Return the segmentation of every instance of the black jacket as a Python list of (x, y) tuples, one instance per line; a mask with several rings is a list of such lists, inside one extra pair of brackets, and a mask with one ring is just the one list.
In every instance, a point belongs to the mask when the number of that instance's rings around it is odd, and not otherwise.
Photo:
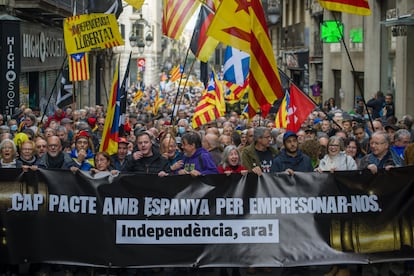
[(287, 155), (285, 150), (283, 149), (280, 153), (273, 161), (272, 165), (271, 172), (282, 172), (286, 170), (287, 169), (291, 169), (295, 171), (304, 172), (312, 172), (313, 170), (311, 159), (306, 155), (301, 152), (303, 151), (298, 150), (297, 155), (294, 157)]
[(162, 156), (159, 152), (153, 150), (153, 155), (149, 157), (144, 157), (140, 159), (134, 160), (132, 154), (127, 157), (127, 163), (125, 164), (124, 171), (140, 173), (147, 174), (157, 174), (161, 171), (165, 172), (170, 173), (170, 166), (168, 160)]

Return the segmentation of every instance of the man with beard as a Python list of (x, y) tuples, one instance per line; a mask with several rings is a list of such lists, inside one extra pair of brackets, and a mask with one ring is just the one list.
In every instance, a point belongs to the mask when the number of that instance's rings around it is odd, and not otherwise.
[(76, 168), (78, 167), (69, 154), (62, 151), (62, 146), (60, 138), (56, 136), (51, 136), (47, 138), (47, 149), (48, 147), (47, 153), (43, 154), (38, 160), (38, 167), (43, 168), (69, 169)]
[(308, 172), (312, 172), (313, 170), (311, 159), (301, 151), (298, 147), (298, 137), (295, 133), (291, 131), (287, 131), (283, 137), (283, 142), (284, 148), (281, 150), (279, 155), (273, 160), (272, 165), (271, 172), (285, 172), (290, 175), (294, 175), (294, 171)]
[(142, 131), (136, 134), (136, 142), (138, 150), (134, 152), (129, 156), (127, 158), (127, 162), (125, 166), (125, 171), (142, 173), (147, 174), (156, 174), (161, 177), (166, 176), (170, 173), (170, 168), (168, 160), (161, 155), (159, 151), (154, 148), (153, 145), (150, 134), (146, 131)]

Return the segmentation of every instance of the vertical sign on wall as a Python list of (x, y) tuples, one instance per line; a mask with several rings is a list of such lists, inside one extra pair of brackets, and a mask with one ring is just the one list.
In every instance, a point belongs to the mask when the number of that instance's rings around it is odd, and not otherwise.
[(1, 47), (0, 60), (0, 89), (1, 93), (0, 100), (0, 113), (9, 116), (13, 115), (16, 107), (19, 107), (19, 80), (21, 67), (20, 58), (20, 21), (11, 19), (2, 20), (0, 18), (0, 43)]

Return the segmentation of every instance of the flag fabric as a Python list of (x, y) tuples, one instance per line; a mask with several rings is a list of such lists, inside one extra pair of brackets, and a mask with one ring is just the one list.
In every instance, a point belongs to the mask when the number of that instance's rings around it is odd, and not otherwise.
[(218, 41), (212, 37), (207, 36), (206, 32), (213, 18), (216, 7), (215, 1), (211, 0), (207, 0), (205, 4), (201, 6), (190, 44), (190, 48), (193, 53), (199, 60), (203, 62), (207, 62), (218, 45)]
[(98, 13), (115, 14), (115, 15), (117, 19), (122, 12), (123, 11), (122, 0), (90, 0), (88, 1), (88, 5), (87, 7), (88, 13)]
[(152, 111), (153, 115), (157, 115), (160, 107), (165, 104), (165, 102), (164, 98), (161, 94), (161, 90), (157, 90), (156, 93), (156, 95), (153, 106), (153, 110)]
[(89, 64), (88, 53), (75, 53), (77, 54), (72, 54), (68, 56), (69, 60), (68, 65), (69, 63), (69, 80), (72, 81), (80, 81), (89, 80), (90, 76), (89, 69)]
[(183, 69), (182, 65), (178, 65), (174, 67), (173, 67), (170, 72), (170, 82), (174, 82), (180, 79), (182, 75), (183, 71)]
[[(276, 125), (286, 125), (286, 130), (297, 132), (300, 128), (302, 124), (307, 118), (310, 113), (314, 110), (316, 106), (314, 102), (307, 97), (297, 86), (292, 83), (290, 87), (289, 100), (286, 100), (285, 106), (282, 101), (278, 114), (277, 113)], [(287, 111), (282, 109), (287, 108)], [(280, 114), (280, 120), (278, 117)]]
[(223, 71), (224, 72), (223, 79), (229, 82), (240, 85), (240, 86), (244, 85), (246, 79), (249, 71), (250, 63), (250, 56), (246, 53), (230, 46), (227, 46), (225, 53)]
[(118, 145), (119, 128), (120, 114), (120, 103), (119, 68), (120, 60), (118, 60), (115, 70), (111, 88), (111, 92), (108, 104), (107, 111), (102, 138), (99, 151), (104, 151), (111, 155), (117, 153)]
[(228, 0), (224, 0), (219, 6), (207, 32), (207, 35), (213, 37), (227, 45), (229, 45), (248, 53), (250, 52), (250, 39), (251, 27), (249, 9), (250, 4), (246, 1)]
[(241, 113), (240, 117), (245, 118), (249, 118), (248, 109), (248, 104), (246, 104), (243, 109), (242, 113)]
[(366, 16), (371, 14), (371, 10), (369, 6), (368, 0), (319, 0), (320, 5), (324, 8), (328, 10), (339, 11), (337, 12), (342, 12), (359, 15)]
[(126, 0), (124, 1), (133, 7), (137, 10), (140, 10), (143, 4), (144, 4), (144, 0)]
[(201, 126), (217, 119), (225, 114), (225, 104), (223, 96), (223, 90), (220, 84), (214, 71), (212, 71), (210, 79), (209, 84), (195, 110), (192, 120), (192, 127), (197, 128)]
[(244, 85), (239, 85), (226, 81), (224, 81), (227, 90), (225, 94), (225, 99), (228, 103), (233, 104), (234, 104), (240, 101), (244, 96), (247, 91), (248, 93), (249, 87), (249, 82), (248, 77), (243, 84)]
[[(265, 17), (261, 1), (249, 1), (226, 0), (221, 3), (211, 24), (207, 33), (209, 35), (228, 45), (243, 51), (250, 55), (250, 62), (249, 81), (250, 89), (248, 97), (249, 109), (249, 115), (251, 119), (257, 112), (263, 108), (273, 104), (278, 98), (282, 98), (284, 95), (279, 76), (271, 42), (269, 36)], [(266, 112), (261, 112), (262, 116), (267, 116)]]
[(137, 90), (133, 99), (133, 102), (136, 103), (144, 96), (144, 92), (141, 90)]
[(131, 62), (132, 53), (131, 51), (129, 57), (128, 61), (120, 89), (120, 113), (118, 137), (125, 137), (126, 135), (126, 131), (129, 131), (129, 126), (127, 126), (126, 116), (127, 102), (127, 83), (129, 83), (130, 62)]
[(62, 108), (69, 105), (73, 103), (73, 85), (68, 79), (69, 71), (68, 73), (68, 68), (69, 67), (65, 66), (62, 71), (61, 83), (60, 88), (58, 92), (56, 103), (56, 105), (60, 108)]
[(163, 7), (162, 30), (163, 34), (170, 38), (178, 40), (180, 37), (186, 25), (190, 19), (196, 11), (200, 4), (198, 0), (163, 0)]
[(290, 95), (288, 91), (287, 91), (280, 105), (277, 114), (276, 112), (275, 123), (275, 127), (278, 128), (282, 128), (286, 129), (288, 124), (287, 118), (288, 114), (288, 110), (290, 101)]

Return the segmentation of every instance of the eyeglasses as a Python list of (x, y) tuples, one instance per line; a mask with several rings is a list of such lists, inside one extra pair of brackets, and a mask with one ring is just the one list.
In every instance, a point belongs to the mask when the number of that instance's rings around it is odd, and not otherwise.
[(103, 123), (99, 123), (96, 125), (102, 126), (105, 124)]
[(329, 147), (338, 147), (341, 145), (337, 144), (330, 144)]
[(45, 148), (48, 146), (46, 145), (37, 145), (36, 148)]

